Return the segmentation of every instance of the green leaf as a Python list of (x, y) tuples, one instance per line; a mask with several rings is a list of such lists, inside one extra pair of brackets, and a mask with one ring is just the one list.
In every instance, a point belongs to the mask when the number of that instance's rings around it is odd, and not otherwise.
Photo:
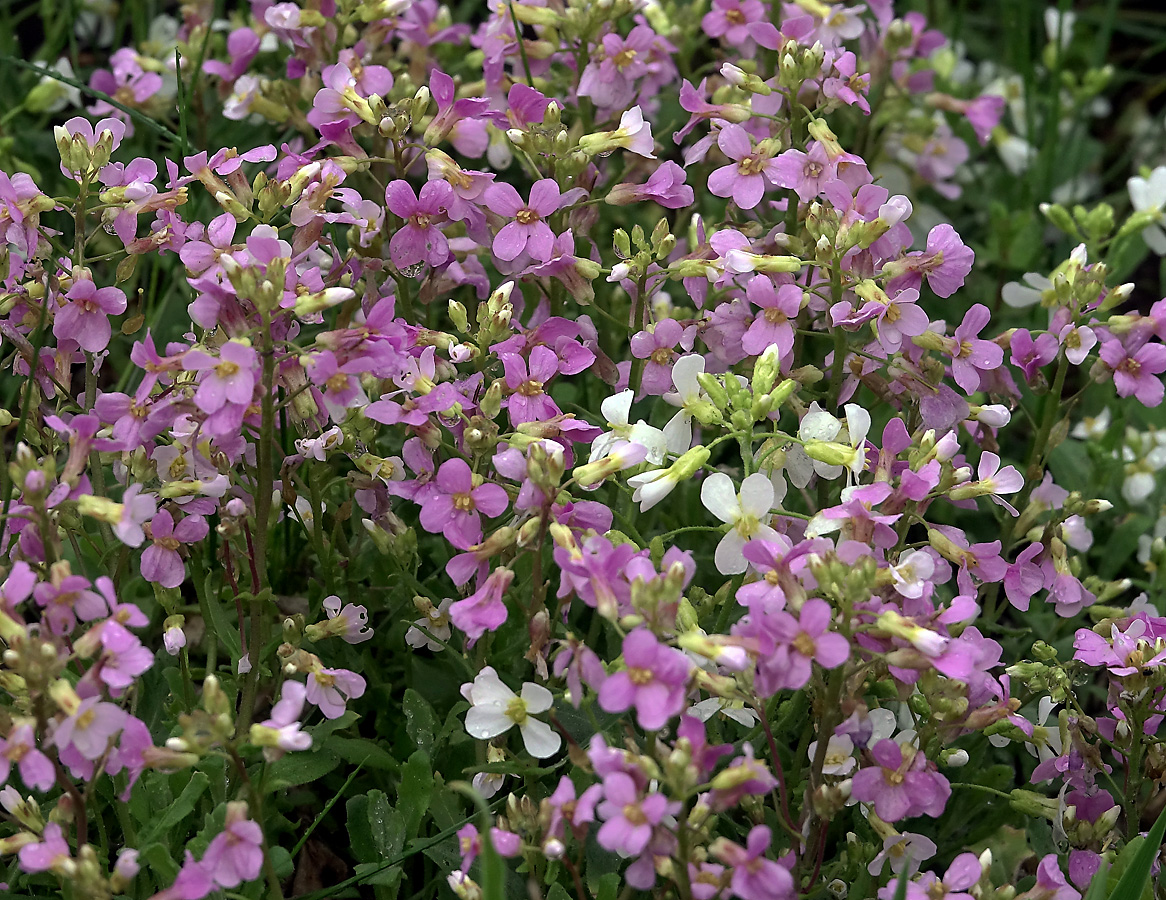
[(159, 842), (148, 845), (143, 844), (139, 852), (139, 859), (148, 864), (147, 869), (157, 880), (160, 887), (169, 886), (178, 874), (179, 866), (173, 859), (168, 849)]
[(364, 765), (370, 768), (396, 772), (400, 770), (400, 763), (383, 748), (369, 739), (361, 738), (352, 738), (333, 736), (328, 739), (327, 748), (345, 762)]
[(1166, 832), (1166, 811), (1160, 815), (1145, 839), (1135, 848), (1135, 841), (1131, 841), (1120, 855), (1115, 868), (1129, 855), (1130, 860), (1115, 888), (1109, 896), (1109, 900), (1138, 900), (1150, 896), (1149, 890), (1152, 867)]
[(428, 753), (432, 751), (438, 725), (438, 721), (431, 705), (414, 689), (410, 688), (403, 693), (403, 709), (406, 720), (406, 730), (409, 736), (421, 751)]
[(329, 750), (322, 749), (311, 753), (296, 752), (290, 753), (272, 763), (268, 769), (267, 792), (272, 793), (285, 788), (309, 783), (323, 777), (339, 765), (341, 759)]
[(236, 665), (241, 656), (240, 639), (236, 624), (232, 620), (232, 615), (228, 615), (228, 606), (211, 589), (211, 582), (214, 573), (208, 573), (206, 589), (208, 599), (207, 606), (214, 632), (226, 647), (233, 663)]
[(427, 812), (434, 784), (430, 760), (425, 752), (418, 750), (409, 759), (401, 771), (401, 780), (398, 786), (398, 799), (397, 808), (405, 817), (408, 838), (415, 838), (419, 833), (421, 824)]
[(555, 882), (548, 890), (546, 896), (546, 900), (572, 900), (571, 896), (561, 883)]
[(621, 883), (621, 879), (618, 873), (610, 872), (605, 874), (599, 879), (598, 888), (596, 895), (596, 900), (616, 900)]
[(908, 864), (902, 871), (897, 882), (893, 898), (893, 900), (905, 900), (906, 896), (909, 879), (910, 866)]
[(391, 807), (386, 794), (379, 790), (373, 790), (364, 795), (352, 798), (347, 802), (348, 821), (347, 825), (354, 854), (359, 861), (371, 863), (382, 863), (399, 855), (405, 846), (405, 820), (401, 813)]
[(150, 825), (139, 839), (144, 844), (164, 839), (169, 831), (186, 821), (193, 811), (203, 793), (208, 789), (210, 781), (206, 774), (195, 771), (177, 799), (167, 806), (165, 813), (161, 817), (152, 819)]

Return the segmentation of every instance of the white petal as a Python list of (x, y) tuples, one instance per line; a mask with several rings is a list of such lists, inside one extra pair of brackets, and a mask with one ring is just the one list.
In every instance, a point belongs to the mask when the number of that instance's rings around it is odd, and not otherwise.
[(818, 440), (831, 441), (835, 439), (841, 430), (841, 422), (832, 415), (820, 409), (815, 401), (799, 425), (799, 436), (804, 440)]
[(1026, 287), (1018, 282), (1008, 282), (1002, 289), (1001, 295), (1006, 305), (1015, 308), (1023, 308), (1034, 305), (1041, 300), (1041, 292), (1032, 288)]
[(559, 734), (551, 729), (549, 725), (537, 719), (528, 719), (520, 729), (527, 750), (534, 758), (543, 759), (554, 755), (561, 748), (561, 738)]
[(601, 413), (606, 421), (612, 426), (627, 425), (631, 406), (634, 396), (634, 391), (629, 389), (606, 399), (601, 403)]
[(668, 446), (668, 440), (663, 431), (647, 424), (641, 420), (631, 427), (629, 438), (632, 442), (645, 447), (649, 451), (645, 461), (658, 466), (663, 462)]
[(503, 707), (516, 696), (500, 679), (492, 667), (488, 666), (479, 672), (473, 683), (471, 694), (471, 701), (474, 705), (489, 704)]
[(666, 440), (667, 450), (676, 455), (681, 455), (691, 449), (693, 434), (691, 422), (693, 416), (686, 410), (681, 408), (663, 428), (663, 434)]
[(538, 714), (550, 709), (553, 701), (553, 696), (547, 688), (531, 682), (527, 682), (522, 685), (521, 697), (526, 704), (527, 713)]
[(468, 710), (465, 723), (467, 732), (472, 736), (478, 739), (489, 739), (504, 733), (512, 727), (514, 723), (500, 708), (491, 706), (473, 706)]
[(879, 707), (869, 710), (868, 716), (872, 723), (872, 733), (868, 746), (872, 746), (879, 740), (889, 738), (894, 732), (897, 723), (895, 715), (891, 710)]
[(697, 375), (705, 371), (705, 362), (704, 357), (697, 354), (682, 357), (675, 362), (672, 373), (672, 380), (682, 399), (686, 402), (696, 399), (700, 391)]
[(849, 444), (855, 448), (864, 442), (869, 431), (871, 423), (870, 413), (858, 404), (849, 403), (844, 406), (850, 438)]
[(1160, 256), (1166, 255), (1166, 233), (1158, 225), (1152, 225), (1143, 230), (1143, 238), (1148, 246), (1152, 251)]
[(790, 482), (799, 489), (805, 489), (814, 473), (813, 463), (800, 446), (793, 446), (787, 452), (785, 463), (785, 469), (788, 474)]
[(723, 536), (715, 551), (714, 561), (720, 574), (729, 575), (741, 574), (746, 571), (747, 563), (742, 551), (746, 540), (733, 529)]
[(701, 500), (706, 509), (722, 521), (729, 524), (735, 523), (741, 514), (741, 509), (733, 483), (729, 476), (723, 473), (718, 472), (710, 475), (704, 481), (701, 491)]
[(740, 505), (743, 512), (760, 518), (768, 514), (773, 505), (774, 495), (774, 490), (772, 482), (764, 473), (757, 472), (750, 475), (743, 481), (740, 492)]

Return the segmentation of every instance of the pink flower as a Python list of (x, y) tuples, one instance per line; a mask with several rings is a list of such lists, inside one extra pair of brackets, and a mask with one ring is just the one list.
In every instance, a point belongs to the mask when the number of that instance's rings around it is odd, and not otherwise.
[(1013, 332), (1010, 340), (1011, 362), (1023, 371), (1026, 381), (1033, 383), (1040, 368), (1051, 362), (1056, 358), (1059, 346), (1056, 336), (1046, 333), (1040, 335), (1034, 340), (1028, 329), (1021, 328)]
[(902, 746), (894, 741), (883, 738), (870, 751), (876, 765), (861, 768), (852, 778), (852, 795), (862, 802), (873, 803), (878, 816), (888, 822), (922, 814), (937, 817), (942, 813), (950, 793), (950, 782), (937, 772), (929, 771), (927, 757), (910, 745)]
[(270, 762), (281, 757), (287, 752), (308, 750), (312, 745), (312, 736), (301, 730), (300, 718), (306, 697), (306, 685), (290, 680), (283, 683), (279, 701), (274, 704), (268, 719), (251, 727), (250, 743), (262, 746), (265, 759)]
[(679, 802), (670, 802), (663, 793), (653, 793), (642, 797), (632, 777), (623, 772), (616, 771), (608, 773), (603, 781), (604, 800), (597, 805), (596, 813), (603, 822), (595, 837), (600, 846), (628, 857), (639, 856), (647, 848), (654, 828), (668, 815), (680, 812)]
[(258, 364), (258, 354), (249, 343), (232, 339), (220, 346), (218, 359), (197, 349), (184, 354), (182, 362), (184, 370), (205, 372), (194, 397), (194, 402), (204, 413), (215, 413), (229, 403), (244, 407), (251, 402), (256, 383), (255, 370)]
[(485, 580), (480, 588), (471, 596), (453, 603), (449, 608), (449, 616), (454, 625), (462, 631), (472, 640), (476, 640), (487, 631), (495, 631), (506, 621), (508, 613), (503, 598), (514, 577), (513, 571), (504, 567), (498, 567)]
[(982, 304), (975, 304), (969, 309), (960, 325), (955, 330), (951, 364), (953, 376), (958, 385), (970, 395), (980, 389), (981, 372), (989, 372), (1003, 364), (1003, 350), (998, 344), (978, 338), (979, 333), (989, 322), (991, 315), (987, 307)]
[(664, 161), (643, 184), (622, 183), (614, 185), (608, 192), (604, 201), (611, 205), (620, 206), (642, 201), (654, 202), (667, 209), (680, 209), (690, 206), (694, 201), (694, 192), (692, 187), (686, 184), (686, 172), (676, 162)]
[(761, 201), (768, 186), (780, 186), (780, 171), (777, 160), (772, 159), (762, 148), (754, 148), (748, 133), (740, 125), (729, 124), (722, 127), (717, 138), (717, 144), (723, 154), (732, 161), (729, 165), (718, 168), (709, 176), (708, 187), (715, 196), (731, 198), (741, 210), (754, 209)]
[(827, 602), (816, 598), (805, 600), (798, 619), (784, 611), (776, 611), (770, 614), (762, 625), (763, 632), (772, 643), (773, 651), (763, 656), (758, 668), (758, 688), (768, 694), (784, 689), (800, 689), (809, 682), (814, 660), (825, 668), (834, 668), (846, 661), (849, 654), (849, 645), (845, 637), (829, 630), (833, 612)]
[(125, 294), (116, 287), (97, 288), (92, 280), (78, 277), (64, 296), (70, 301), (54, 315), (53, 334), (60, 340), (71, 339), (76, 340), (83, 350), (92, 353), (100, 352), (108, 346), (112, 333), (112, 329), (108, 319), (108, 315), (119, 315), (125, 312), (127, 305)]
[(181, 545), (196, 543), (206, 537), (210, 528), (202, 516), (186, 516), (175, 526), (172, 514), (164, 508), (154, 516), (150, 523), (151, 543), (143, 552), (141, 562), (141, 573), (143, 578), (167, 588), (177, 588), (185, 578), (185, 565), (178, 550)]
[(794, 322), (799, 312), (804, 288), (795, 284), (784, 284), (776, 288), (768, 275), (759, 274), (752, 277), (746, 285), (746, 297), (759, 311), (741, 341), (742, 348), (751, 356), (762, 354), (769, 345), (777, 345), (779, 357), (784, 358), (792, 352), (794, 341)]
[(532, 185), (529, 202), (524, 203), (514, 187), (506, 183), (491, 183), (482, 195), (485, 205), (493, 212), (514, 220), (503, 226), (495, 236), (492, 249), (496, 258), (508, 262), (516, 259), (524, 253), (541, 262), (547, 262), (553, 254), (555, 236), (546, 220), (562, 207), (562, 196), (555, 179), (543, 179)]
[(507, 386), (512, 392), (506, 402), (508, 412), (511, 423), (516, 426), (528, 422), (542, 422), (561, 415), (561, 411), (544, 389), (546, 385), (559, 371), (560, 362), (556, 353), (548, 347), (540, 345), (534, 347), (526, 358), (518, 354), (506, 353), (501, 354)]
[(622, 648), (626, 669), (614, 673), (605, 680), (599, 690), (599, 705), (606, 712), (623, 712), (635, 706), (639, 725), (648, 730), (656, 730), (664, 726), (668, 720), (682, 711), (685, 704), (685, 694), (692, 665), (681, 651), (662, 645), (651, 631), (641, 627), (633, 631), (624, 638)]
[(223, 888), (233, 888), (244, 882), (255, 880), (259, 875), (263, 861), (262, 839), (263, 835), (260, 826), (247, 818), (248, 810), (247, 804), (242, 802), (228, 802), (225, 828), (210, 843), (201, 861), (202, 868), (209, 872), (217, 885)]
[(1164, 394), (1164, 387), (1160, 376), (1166, 369), (1166, 345), (1146, 343), (1134, 353), (1130, 353), (1118, 339), (1104, 342), (1099, 351), (1100, 358), (1113, 372), (1115, 388), (1119, 397), (1133, 396), (1146, 407), (1155, 407), (1161, 404)]
[(449, 245), (439, 226), (448, 220), (447, 208), (453, 200), (453, 189), (444, 181), (428, 181), (421, 188), (419, 196), (407, 182), (399, 179), (390, 183), (386, 189), (386, 203), (390, 211), (405, 221), (404, 227), (394, 232), (389, 245), (390, 257), (394, 266), (403, 272), (423, 262), (435, 267), (442, 265), (450, 259)]
[(53, 732), (51, 742), (63, 751), (71, 747), (86, 760), (96, 761), (105, 753), (115, 735), (120, 732), (127, 718), (127, 713), (116, 705), (101, 700), (100, 696), (91, 696), (81, 701), (75, 712), (59, 722)]
[(326, 718), (333, 719), (339, 718), (344, 713), (347, 699), (357, 699), (363, 695), (366, 689), (366, 680), (359, 675), (344, 669), (318, 668), (309, 673), (306, 685), (306, 697), (309, 702), (319, 707)]
[(772, 180), (776, 186), (794, 190), (801, 202), (808, 202), (821, 193), (825, 186), (837, 178), (836, 162), (830, 158), (825, 149), (819, 142), (812, 142), (807, 153), (793, 148), (780, 154), (775, 161)]
[(490, 483), (481, 483), (475, 486), (473, 475), (466, 461), (454, 458), (442, 464), (430, 490), (422, 503), (420, 522), (423, 528), (432, 533), (440, 531), (457, 549), (466, 550), (480, 542), (482, 535), (480, 515), (495, 516), (502, 514), (510, 503), (504, 487)]
[(55, 822), (48, 822), (45, 826), (41, 841), (27, 844), (19, 849), (18, 858), (22, 869), (27, 872), (42, 872), (57, 869), (64, 875), (64, 870), (58, 868), (71, 859), (70, 849), (59, 824)]
[(731, 888), (733, 894), (742, 900), (791, 900), (796, 894), (792, 876), (788, 869), (763, 855), (771, 844), (771, 831), (766, 825), (756, 825), (748, 834), (746, 848), (724, 838), (718, 839), (709, 850), (726, 865), (733, 869)]
[(37, 748), (35, 736), (29, 720), (15, 723), (6, 739), (0, 739), (0, 783), (6, 783), (9, 778), (12, 764), (17, 764), (21, 779), (26, 787), (33, 788), (43, 792), (49, 790), (55, 782), (55, 772), (51, 760)]
[(765, 20), (765, 8), (760, 0), (713, 0), (711, 11), (702, 16), (701, 25), (704, 32), (710, 37), (722, 39), (725, 44), (731, 47), (742, 47), (752, 40), (752, 27)]

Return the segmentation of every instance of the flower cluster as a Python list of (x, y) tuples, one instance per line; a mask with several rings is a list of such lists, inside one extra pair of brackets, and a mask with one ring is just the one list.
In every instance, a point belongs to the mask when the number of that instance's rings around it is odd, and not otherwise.
[[(499, 891), (508, 858), (536, 890), (606, 898), (631, 889), (690, 900), (787, 900), (848, 884), (877, 896), (1072, 899), (1158, 815), (1165, 760), (1157, 734), (1166, 710), (1166, 621), (1153, 606), (1166, 565), (1166, 519), (1147, 516), (1166, 457), (1154, 414), (1166, 394), (1166, 300), (1140, 303), (1129, 248), (1164, 249), (1165, 168), (1130, 180), (1131, 212), (1063, 205), (1079, 187), (1045, 179), (1042, 211), (1056, 249), (1011, 268), (945, 219), (997, 150), (1007, 172), (1034, 170), (1071, 106), (1023, 110), (1010, 73), (977, 74), (921, 15), (871, 3), (494, 2), (470, 25), (436, 2), (254, 2), (227, 22), (194, 2), (168, 33), (113, 52), (87, 82), (95, 104), (55, 126), (52, 166), (0, 175), (0, 330), (11, 370), (2, 506), (0, 801), (8, 814), (0, 845), (30, 886), (52, 874), (79, 895), (197, 898), (263, 878), (270, 896), (360, 883), (394, 892), (437, 866), (461, 900)], [(1104, 89), (1104, 71), (1070, 72), (1073, 20), (1052, 16), (1041, 76), (1084, 110)], [(73, 98), (37, 86), (26, 114), (55, 115)], [(173, 147), (161, 165), (139, 151), (145, 127)], [(966, 828), (970, 800), (995, 795), (983, 829)], [(992, 860), (1023, 834), (1020, 876)], [(1103, 556), (1093, 551), (1096, 528), (1127, 537)], [(480, 804), (510, 788), (488, 822)]]

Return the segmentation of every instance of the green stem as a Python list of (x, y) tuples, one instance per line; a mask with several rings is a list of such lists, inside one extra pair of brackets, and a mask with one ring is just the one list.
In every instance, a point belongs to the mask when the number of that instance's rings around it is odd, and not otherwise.
[(261, 404), (261, 425), (257, 456), (257, 476), (255, 497), (255, 523), (253, 549), (254, 569), (258, 576), (250, 603), (250, 629), (248, 655), (252, 667), (246, 676), (236, 734), (247, 734), (253, 713), (258, 680), (260, 673), (260, 656), (267, 640), (267, 618), (264, 607), (266, 600), (265, 591), (270, 585), (267, 556), (274, 476), (273, 461), (273, 447), (275, 439), (275, 416), (274, 391), (275, 357), (269, 316), (264, 313), (260, 336), (260, 353), (263, 360), (263, 392)]

